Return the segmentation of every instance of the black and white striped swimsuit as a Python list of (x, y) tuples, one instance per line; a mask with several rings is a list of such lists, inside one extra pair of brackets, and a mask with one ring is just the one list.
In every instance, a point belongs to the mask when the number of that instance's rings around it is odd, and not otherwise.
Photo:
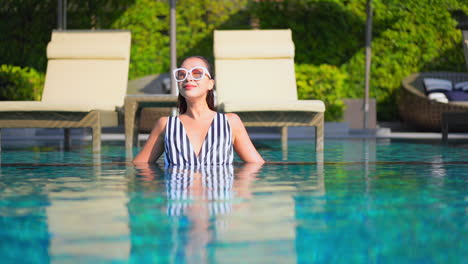
[(232, 164), (233, 160), (233, 155), (232, 132), (226, 115), (221, 113), (217, 113), (214, 118), (202, 145), (198, 158), (182, 124), (178, 116), (170, 116), (167, 122), (165, 134), (165, 162), (166, 166), (177, 165), (189, 165), (193, 166), (210, 165), (217, 165)]

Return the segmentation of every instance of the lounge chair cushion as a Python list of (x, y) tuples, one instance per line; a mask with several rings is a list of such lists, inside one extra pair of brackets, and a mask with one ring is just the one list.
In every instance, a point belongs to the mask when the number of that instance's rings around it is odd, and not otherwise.
[[(234, 59), (238, 60), (243, 59), (267, 59), (294, 58), (294, 44), (291, 40), (291, 30), (251, 30), (247, 31), (243, 30), (228, 30), (226, 31), (215, 31), (215, 36), (216, 40), (214, 54), (217, 60), (230, 59)], [(264, 45), (264, 43), (268, 43), (268, 45)]]
[(240, 104), (245, 103), (281, 103), (284, 101), (292, 101), (297, 100), (297, 92), (294, 69), (294, 63), (293, 59), (274, 59), (269, 60), (261, 59), (237, 60), (224, 60), (216, 59), (216, 72), (218, 73), (216, 79), (218, 103)]
[(39, 101), (2, 101), (0, 105), (0, 112), (6, 112), (19, 111), (23, 112), (36, 111), (49, 111), (72, 112), (87, 112), (92, 110), (96, 110), (96, 106), (94, 102), (90, 100), (88, 104), (80, 103), (82, 104), (78, 104), (72, 105), (74, 104), (58, 103), (46, 103)]
[(40, 102), (30, 101), (0, 102), (0, 111), (51, 111), (74, 112), (85, 112), (93, 110), (114, 111), (119, 107), (123, 106), (127, 88), (129, 58), (131, 41), (130, 31), (95, 31), (91, 32), (67, 31), (54, 31), (47, 49), (48, 55), (48, 61), (43, 94)]
[(325, 112), (325, 106), (323, 102), (319, 100), (296, 100), (294, 101), (284, 101), (280, 103), (251, 103), (246, 102), (242, 103), (236, 102), (235, 104), (231, 104), (228, 102), (222, 103), (220, 106), (224, 112), (240, 112), (263, 111), (273, 111), (308, 112)]
[(124, 60), (101, 60), (61, 59), (59, 60), (49, 60), (47, 70), (45, 81), (45, 88), (42, 97), (42, 102), (46, 104), (55, 105), (66, 105), (70, 108), (78, 109), (82, 108), (83, 111), (89, 111), (89, 106), (94, 105), (93, 109), (108, 110), (114, 110), (119, 106), (123, 106), (127, 87), (128, 71), (128, 61)]
[[(61, 35), (59, 31), (58, 34), (53, 34), (52, 38), (47, 47), (47, 55), (48, 59), (105, 59), (109, 60), (116, 59), (124, 60), (129, 58), (129, 43), (127, 34), (98, 33), (93, 34), (76, 32)], [(112, 42), (112, 46), (108, 44)]]

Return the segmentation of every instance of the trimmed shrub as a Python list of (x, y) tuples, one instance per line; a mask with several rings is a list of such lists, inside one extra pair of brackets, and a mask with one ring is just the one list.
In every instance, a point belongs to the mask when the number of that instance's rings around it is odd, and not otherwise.
[(338, 67), (331, 65), (324, 64), (319, 66), (304, 64), (299, 64), (295, 66), (296, 75), (296, 79), (298, 90), (298, 95), (299, 99), (310, 99), (323, 100), (326, 106), (325, 119), (329, 121), (339, 121), (343, 117), (344, 104), (342, 100), (344, 92), (345, 83), (348, 77), (346, 73), (341, 72)]
[(41, 98), (44, 82), (44, 75), (38, 72), (31, 68), (26, 67), (22, 68), (17, 66), (5, 65), (0, 65), (0, 100), (34, 100), (38, 101), (42, 99)]

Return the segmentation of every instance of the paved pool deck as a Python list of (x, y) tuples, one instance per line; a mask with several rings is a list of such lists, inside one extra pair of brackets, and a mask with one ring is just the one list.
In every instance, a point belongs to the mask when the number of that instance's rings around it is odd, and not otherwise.
[[(400, 139), (423, 140), (441, 140), (442, 136), (441, 133), (433, 132), (422, 132), (414, 130), (396, 122), (379, 123), (378, 128), (366, 130), (353, 130), (349, 128), (347, 123), (339, 122), (325, 122), (325, 139)], [(2, 144), (8, 143), (13, 144), (18, 141), (51, 140), (61, 140), (63, 137), (63, 129), (37, 128), (39, 129), (1, 129), (1, 136)], [(280, 139), (280, 128), (275, 128), (247, 127), (251, 139)], [(313, 139), (315, 135), (314, 127), (290, 127), (288, 130), (288, 139)], [(124, 127), (115, 127), (113, 128), (103, 128), (102, 141), (125, 141)], [(91, 140), (91, 134), (89, 129), (76, 128), (72, 130), (71, 135), (73, 140)], [(456, 140), (468, 140), (468, 133), (449, 133), (449, 141)], [(148, 134), (140, 132), (139, 139), (143, 141), (147, 139)]]

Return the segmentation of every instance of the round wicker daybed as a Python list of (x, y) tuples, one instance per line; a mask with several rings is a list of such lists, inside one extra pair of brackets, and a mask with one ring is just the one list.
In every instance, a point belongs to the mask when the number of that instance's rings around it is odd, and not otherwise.
[[(450, 80), (455, 83), (468, 81), (468, 73), (448, 72), (426, 72), (413, 74), (403, 79), (401, 88), (398, 97), (398, 105), (400, 116), (406, 124), (425, 131), (441, 131), (441, 125), (442, 113), (447, 112), (468, 112), (468, 101), (443, 103), (432, 100), (429, 100), (425, 93), (423, 82), (423, 78), (434, 78)], [(466, 124), (451, 128), (451, 131), (468, 131), (468, 119)]]

